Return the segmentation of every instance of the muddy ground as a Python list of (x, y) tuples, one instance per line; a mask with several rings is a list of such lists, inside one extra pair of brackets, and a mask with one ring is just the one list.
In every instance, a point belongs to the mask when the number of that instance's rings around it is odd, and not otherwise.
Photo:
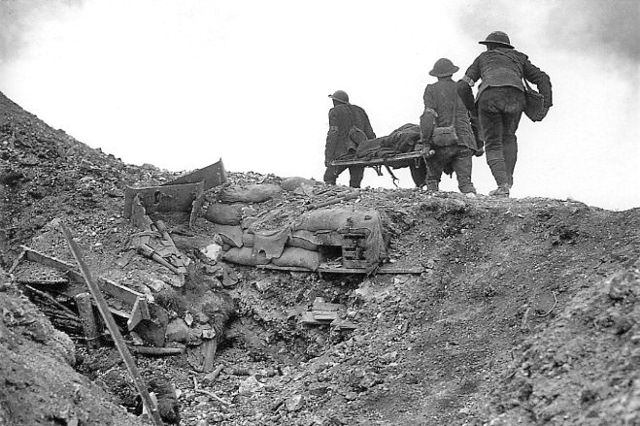
[[(425, 271), (419, 274), (338, 275), (263, 270), (228, 264), (239, 279), (231, 283), (221, 280), (220, 269), (193, 256), (194, 265), (184, 286), (173, 291), (181, 297), (169, 314), (183, 319), (203, 293), (224, 294), (232, 299), (237, 314), (229, 321), (214, 362), (223, 368), (217, 377), (200, 371), (187, 354), (163, 358), (135, 357), (145, 378), (164, 378), (175, 386), (183, 425), (371, 425), (640, 424), (640, 325), (640, 239), (640, 209), (612, 213), (571, 200), (466, 198), (454, 193), (428, 194), (422, 191), (363, 189), (351, 204), (379, 210), (389, 236), (390, 260), (398, 267), (421, 266)], [(177, 175), (148, 165), (137, 167), (89, 147), (50, 127), (0, 94), (0, 267), (8, 271), (24, 244), (65, 260), (74, 260), (52, 220), (58, 217), (71, 228), (94, 271), (141, 291), (158, 280), (171, 284), (171, 276), (159, 265), (128, 250), (129, 236), (135, 231), (123, 214), (124, 186), (164, 183)], [(23, 295), (24, 287), (4, 272), (0, 289), (0, 381), (0, 424), (146, 424), (136, 413), (136, 393), (116, 350), (110, 345), (90, 351), (81, 335), (56, 331), (42, 313)], [(299, 314), (309, 309), (317, 297), (346, 306), (345, 317), (357, 327), (353, 331), (302, 324)], [(230, 183), (281, 182), (279, 176), (229, 172)], [(183, 231), (180, 217), (165, 217), (173, 235)], [(204, 235), (208, 225), (199, 217), (194, 230)], [(216, 190), (208, 192), (207, 201), (215, 201)]]

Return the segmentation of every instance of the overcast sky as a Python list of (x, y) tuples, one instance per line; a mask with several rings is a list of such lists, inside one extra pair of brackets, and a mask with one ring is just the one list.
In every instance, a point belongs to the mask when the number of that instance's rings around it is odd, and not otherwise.
[[(512, 196), (571, 198), (608, 209), (640, 208), (640, 0), (489, 1), (397, 1), (159, 0), (0, 0), (0, 90), (27, 110), (85, 143), (135, 164), (149, 163), (174, 171), (201, 168), (222, 158), (227, 169), (322, 179), (324, 144), (328, 127), (329, 93), (341, 88), (349, 93), (352, 102), (365, 108), (379, 137), (406, 123), (417, 123), (421, 112), (424, 87), (435, 80), (427, 74), (438, 57), (448, 57), (462, 69), (453, 77), (458, 79), (484, 47), (477, 42), (496, 29), (508, 32), (513, 45), (551, 76), (555, 104), (545, 121), (536, 124), (523, 117), (518, 133), (519, 155)], [(482, 194), (496, 187), (484, 157), (474, 159), (474, 183)], [(391, 187), (391, 179), (367, 168), (363, 185)], [(440, 189), (457, 191), (456, 180), (445, 176)], [(406, 169), (399, 172), (402, 187), (414, 186)], [(347, 171), (338, 182), (348, 183)]]

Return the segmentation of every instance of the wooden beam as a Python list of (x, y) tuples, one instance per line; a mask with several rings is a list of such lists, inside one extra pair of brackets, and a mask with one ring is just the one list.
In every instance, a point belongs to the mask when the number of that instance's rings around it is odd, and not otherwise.
[(146, 319), (150, 319), (149, 309), (145, 298), (142, 296), (137, 298), (135, 302), (131, 311), (130, 317), (127, 322), (127, 326), (129, 331), (133, 330), (142, 320)]
[(150, 414), (152, 423), (156, 426), (163, 426), (157, 406), (151, 398), (149, 394), (147, 386), (140, 374), (132, 357), (116, 324), (98, 285), (94, 282), (89, 269), (82, 258), (79, 247), (73, 238), (70, 232), (64, 225), (60, 224), (63, 233), (72, 253), (78, 264), (82, 275), (92, 295), (105, 322), (113, 340), (125, 364), (142, 399), (144, 405)]
[(74, 297), (78, 311), (80, 316), (84, 334), (86, 339), (87, 345), (90, 349), (94, 349), (100, 347), (98, 325), (94, 313), (90, 294), (86, 292), (78, 294)]
[(151, 356), (170, 356), (183, 354), (185, 351), (185, 347), (161, 347), (139, 346), (129, 346), (129, 349), (135, 354)]
[(145, 298), (143, 294), (117, 283), (102, 277), (98, 277), (97, 282), (101, 289), (110, 295), (126, 303), (131, 306), (135, 304), (138, 299)]

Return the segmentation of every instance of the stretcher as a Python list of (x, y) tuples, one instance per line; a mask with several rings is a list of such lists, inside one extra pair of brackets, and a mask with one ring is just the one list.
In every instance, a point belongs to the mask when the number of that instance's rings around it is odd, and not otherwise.
[(378, 176), (382, 176), (382, 167), (385, 167), (392, 179), (395, 186), (397, 186), (397, 179), (392, 170), (411, 166), (418, 167), (426, 162), (429, 150), (424, 148), (418, 150), (402, 153), (398, 153), (394, 155), (381, 157), (377, 157), (366, 159), (356, 157), (348, 159), (339, 159), (331, 161), (331, 166), (342, 166), (346, 167), (357, 166), (371, 167), (375, 170)]

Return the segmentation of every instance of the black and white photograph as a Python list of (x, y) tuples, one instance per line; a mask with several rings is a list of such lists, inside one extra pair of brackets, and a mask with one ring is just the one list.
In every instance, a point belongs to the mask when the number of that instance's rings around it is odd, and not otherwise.
[(0, 426), (180, 425), (185, 426), (385, 426), (640, 425), (640, 155), (640, 0), (455, 0), (445, 1), (285, 0), (0, 0)]

